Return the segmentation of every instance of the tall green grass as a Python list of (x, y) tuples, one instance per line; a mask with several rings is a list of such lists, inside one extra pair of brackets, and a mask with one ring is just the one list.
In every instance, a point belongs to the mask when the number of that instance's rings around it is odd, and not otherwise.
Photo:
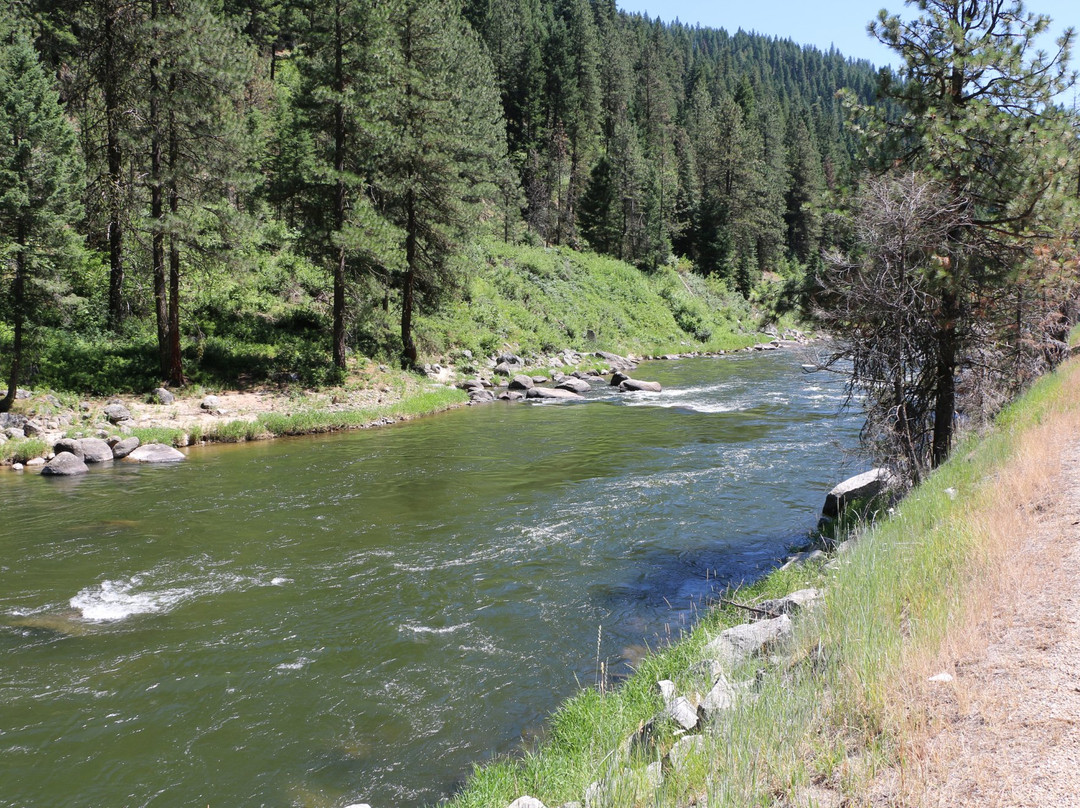
[[(629, 735), (660, 708), (653, 686), (659, 678), (677, 678), (701, 655), (708, 639), (741, 616), (719, 609), (708, 612), (679, 643), (648, 658), (624, 685), (611, 690), (595, 684), (566, 702), (550, 719), (550, 732), (538, 748), (478, 769), (468, 786), (450, 804), (455, 808), (503, 808), (519, 795), (530, 794), (550, 806), (583, 799), (588, 784), (603, 779), (629, 784), (604, 805), (686, 806), (691, 800), (711, 808), (744, 808), (793, 803), (815, 783), (826, 782), (845, 797), (857, 800), (878, 767), (904, 764), (905, 728), (895, 720), (895, 696), (906, 660), (933, 654), (994, 561), (977, 514), (1002, 505), (996, 479), (1016, 459), (1031, 431), (1056, 414), (1077, 409), (1080, 366), (1073, 362), (1043, 379), (1004, 412), (989, 435), (970, 437), (941, 468), (897, 506), (894, 515), (868, 530), (828, 573), (815, 566), (779, 571), (738, 595), (745, 602), (810, 585), (825, 589), (825, 607), (797, 619), (795, 638), (779, 660), (749, 660), (732, 678), (753, 677), (758, 684), (757, 697), (744, 700), (712, 729), (702, 749), (678, 770), (669, 770), (661, 787), (641, 786), (646, 760), (629, 760), (617, 750)], [(651, 759), (659, 759), (673, 739), (662, 738)], [(624, 768), (637, 773), (637, 780), (619, 775)]]

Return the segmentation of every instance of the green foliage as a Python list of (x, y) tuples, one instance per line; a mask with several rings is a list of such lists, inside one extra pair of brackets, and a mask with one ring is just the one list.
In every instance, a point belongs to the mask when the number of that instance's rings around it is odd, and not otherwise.
[(25, 463), (31, 459), (45, 456), (49, 448), (44, 440), (37, 438), (11, 439), (0, 445), (0, 464), (17, 463)]

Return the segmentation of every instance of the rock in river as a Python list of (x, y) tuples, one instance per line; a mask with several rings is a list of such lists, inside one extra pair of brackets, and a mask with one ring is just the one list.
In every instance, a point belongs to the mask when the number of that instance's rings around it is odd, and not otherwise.
[(172, 447), (157, 443), (141, 446), (130, 453), (126, 459), (144, 463), (165, 463), (182, 461), (186, 459), (185, 455)]
[(43, 467), (41, 473), (42, 475), (69, 476), (81, 474), (88, 472), (88, 468), (85, 462), (74, 454), (65, 451), (59, 453)]
[(662, 392), (662, 387), (660, 383), (656, 382), (636, 380), (637, 379), (626, 378), (618, 385), (618, 389), (622, 392), (635, 391)]
[(560, 389), (533, 387), (527, 391), (527, 397), (531, 399), (581, 399), (582, 396), (572, 391)]
[(113, 445), (112, 450), (114, 459), (121, 459), (128, 456), (141, 445), (140, 439), (133, 436), (117, 442)]

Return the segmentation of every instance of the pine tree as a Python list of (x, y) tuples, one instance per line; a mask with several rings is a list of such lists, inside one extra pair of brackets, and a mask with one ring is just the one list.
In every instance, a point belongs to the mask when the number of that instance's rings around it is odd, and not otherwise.
[(1060, 222), (1060, 207), (1074, 178), (1066, 174), (1068, 147), (1074, 137), (1068, 118), (1055, 109), (1052, 100), (1072, 82), (1067, 68), (1073, 32), (1068, 29), (1051, 55), (1036, 49), (1035, 41), (1049, 26), (1048, 17), (1027, 13), (1019, 0), (927, 0), (919, 5), (924, 14), (908, 23), (883, 11), (870, 30), (904, 60), (900, 83), (885, 82), (882, 93), (902, 111), (898, 119), (876, 116), (877, 154), (886, 164), (916, 167), (943, 186), (966, 206), (965, 225), (954, 227), (942, 249), (945, 258), (931, 291), (937, 298), (937, 350), (935, 355), (933, 465), (944, 461), (952, 441), (957, 392), (956, 377), (974, 336), (978, 304), (1004, 286), (1037, 241), (1049, 238)]
[(472, 31), (456, 15), (453, 4), (445, 0), (399, 0), (390, 19), (398, 38), (392, 71), (397, 78), (396, 93), (387, 106), (392, 145), (381, 161), (376, 193), (381, 208), (403, 234), (404, 252), (400, 277), (402, 366), (414, 367), (418, 354), (411, 327), (418, 303), (447, 292), (454, 284), (450, 258), (474, 229), (478, 213), (492, 206), (497, 195), (494, 183), (505, 152), (502, 117), (496, 96), (485, 89), (493, 86), (491, 64)]
[(240, 106), (245, 79), (250, 75), (249, 55), (235, 32), (200, 0), (152, 0), (149, 18), (148, 104), (145, 135), (150, 153), (151, 234), (155, 303), (162, 374), (173, 386), (185, 384), (181, 348), (180, 299), (185, 249), (189, 262), (218, 243), (231, 189), (243, 180), (237, 169), (246, 163)]
[(35, 294), (73, 252), (73, 224), (78, 220), (81, 171), (76, 135), (65, 116), (56, 91), (25, 35), (0, 31), (0, 263), (0, 278), (10, 278), (10, 314), (13, 332), (12, 356), (8, 369), (6, 395), (0, 401), (0, 412), (8, 411), (14, 401), (21, 371), (26, 330), (35, 317)]

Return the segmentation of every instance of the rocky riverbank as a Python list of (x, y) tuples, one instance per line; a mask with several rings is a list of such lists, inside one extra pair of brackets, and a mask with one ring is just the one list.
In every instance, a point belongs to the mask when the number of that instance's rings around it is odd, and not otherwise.
[[(137, 437), (142, 443), (165, 444), (180, 448), (202, 443), (239, 441), (380, 426), (465, 404), (532, 399), (578, 399), (596, 385), (614, 385), (621, 391), (662, 391), (658, 383), (629, 376), (641, 361), (725, 356), (726, 351), (637, 356), (565, 349), (554, 353), (523, 357), (509, 350), (478, 361), (466, 350), (451, 363), (423, 365), (421, 378), (372, 363), (362, 369), (352, 383), (326, 390), (267, 388), (208, 392), (198, 389), (172, 391), (161, 387), (142, 395), (117, 396), (103, 399), (81, 398), (44, 391), (19, 390), (14, 411), (0, 415), (0, 465), (23, 471), (42, 468), (58, 454), (57, 445), (65, 439), (94, 439), (114, 445)], [(794, 330), (737, 352), (772, 351), (808, 343), (807, 336)], [(463, 391), (467, 397), (453, 398), (450, 389)]]

